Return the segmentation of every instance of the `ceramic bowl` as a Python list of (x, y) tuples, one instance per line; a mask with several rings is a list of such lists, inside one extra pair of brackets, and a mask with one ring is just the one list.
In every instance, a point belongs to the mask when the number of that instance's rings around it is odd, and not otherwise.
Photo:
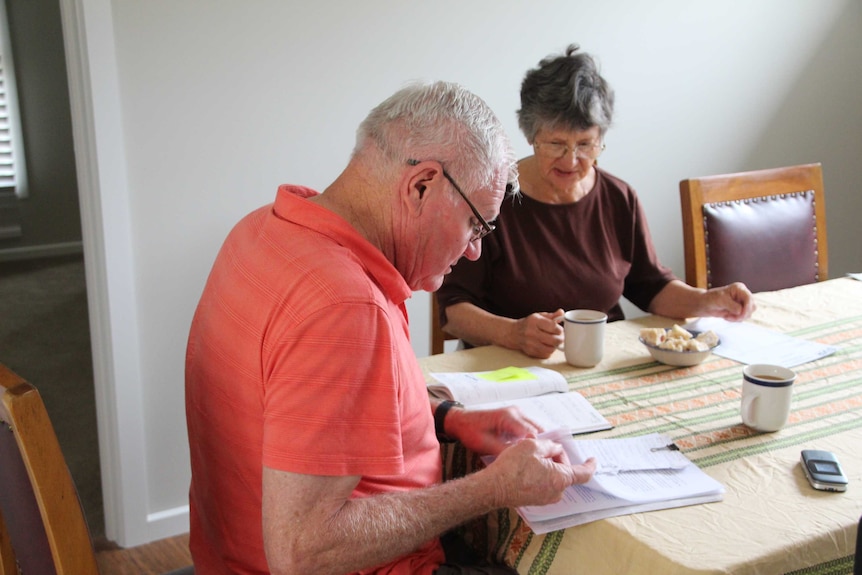
[[(704, 351), (676, 351), (662, 348), (647, 343), (639, 336), (639, 341), (646, 347), (653, 358), (657, 361), (664, 364), (673, 366), (682, 367), (694, 366), (702, 362), (711, 355), (713, 349), (719, 345), (720, 341), (709, 349)], [(695, 338), (700, 332), (689, 330)]]

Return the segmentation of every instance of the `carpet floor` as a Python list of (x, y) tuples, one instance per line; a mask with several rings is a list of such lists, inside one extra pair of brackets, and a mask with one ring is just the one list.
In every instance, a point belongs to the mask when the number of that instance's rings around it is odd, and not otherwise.
[(0, 361), (35, 386), (42, 396), (82, 502), (92, 535), (95, 539), (104, 535), (104, 524), (93, 373), (83, 256), (64, 256), (55, 258), (0, 262)]

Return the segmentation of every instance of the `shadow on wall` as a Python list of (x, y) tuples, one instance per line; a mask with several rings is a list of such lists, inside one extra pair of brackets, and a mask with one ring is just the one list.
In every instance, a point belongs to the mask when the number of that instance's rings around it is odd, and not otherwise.
[[(857, 223), (862, 210), (862, 194), (858, 194), (858, 184), (862, 179), (862, 165), (859, 161), (862, 145), (862, 75), (846, 73), (857, 68), (862, 52), (862, 2), (848, 2), (844, 13), (836, 21), (836, 26), (800, 73), (796, 82), (749, 154), (745, 170), (822, 161), (826, 198), (830, 277), (839, 277), (849, 272), (862, 272), (862, 228)], [(823, 159), (823, 150), (829, 148), (829, 161)]]

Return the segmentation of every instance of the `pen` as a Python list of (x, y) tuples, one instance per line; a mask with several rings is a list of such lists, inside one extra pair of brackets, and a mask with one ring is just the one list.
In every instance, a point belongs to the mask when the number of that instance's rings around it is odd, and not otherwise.
[(664, 450), (671, 451), (679, 451), (679, 447), (674, 443), (670, 443), (670, 444), (660, 447), (655, 447), (650, 449), (651, 452), (664, 451)]

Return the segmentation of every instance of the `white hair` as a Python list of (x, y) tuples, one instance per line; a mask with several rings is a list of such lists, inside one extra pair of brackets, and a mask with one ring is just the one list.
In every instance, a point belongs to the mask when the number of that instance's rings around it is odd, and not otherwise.
[(459, 85), (447, 82), (411, 84), (395, 93), (372, 110), (358, 128), (354, 157), (372, 142), (397, 164), (413, 160), (439, 160), (469, 190), (488, 188), (503, 168), (508, 170), (508, 182), (517, 182), (517, 171), (514, 152), (501, 124), (493, 112), (482, 99)]

